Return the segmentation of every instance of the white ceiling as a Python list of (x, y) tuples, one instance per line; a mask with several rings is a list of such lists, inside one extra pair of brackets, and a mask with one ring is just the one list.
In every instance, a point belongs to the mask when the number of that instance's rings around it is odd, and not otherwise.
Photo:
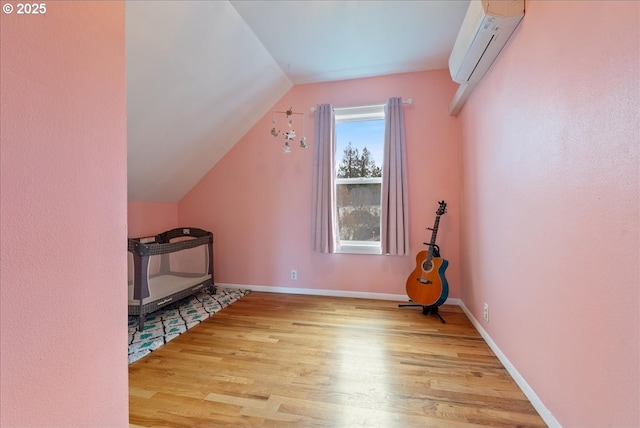
[(449, 55), (470, 0), (399, 1), (249, 1), (243, 0), (221, 1), (130, 1), (126, 2), (126, 47), (129, 201), (178, 202), (215, 164), (293, 85), (446, 68)]

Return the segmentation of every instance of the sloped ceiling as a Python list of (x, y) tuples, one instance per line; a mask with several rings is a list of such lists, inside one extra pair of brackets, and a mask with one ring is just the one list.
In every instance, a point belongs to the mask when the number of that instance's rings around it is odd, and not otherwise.
[(293, 85), (444, 68), (468, 6), (469, 0), (443, 1), (141, 1), (130, 0), (126, 4), (126, 49), (128, 144), (128, 197), (130, 201), (178, 202), (224, 155)]

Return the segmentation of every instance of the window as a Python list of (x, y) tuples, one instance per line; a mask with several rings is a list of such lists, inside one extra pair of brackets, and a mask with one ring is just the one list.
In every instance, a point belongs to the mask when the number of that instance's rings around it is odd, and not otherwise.
[[(388, 99), (385, 105), (345, 109), (334, 109), (331, 104), (319, 104), (316, 113), (316, 119), (313, 176), (312, 229), (312, 247), (314, 251), (325, 253), (346, 252), (393, 255), (408, 255), (409, 251), (407, 215), (408, 211), (404, 122), (401, 97), (393, 97)], [(363, 230), (355, 232), (358, 224), (364, 224), (359, 217), (352, 222), (353, 233), (339, 237), (338, 215), (340, 207), (336, 206), (337, 177), (341, 161), (337, 163), (338, 139), (343, 154), (349, 142), (352, 149), (360, 143), (353, 137), (349, 139), (347, 130), (354, 129), (359, 121), (363, 127), (369, 125), (380, 137), (361, 140), (366, 144), (372, 143), (372, 148), (366, 150), (372, 154), (378, 151), (376, 141), (382, 141), (383, 158), (381, 183), (380, 223), (379, 239), (375, 237), (375, 221), (369, 218), (371, 238)], [(371, 204), (372, 196), (352, 196), (348, 194), (341, 198), (342, 212), (345, 216), (366, 207), (369, 214), (376, 218), (376, 210)], [(375, 186), (374, 176), (368, 177), (360, 175), (343, 177), (357, 180), (342, 181), (343, 189), (356, 188), (364, 189), (367, 185), (372, 194)], [(361, 235), (366, 236), (367, 240), (353, 239)], [(368, 134), (360, 129), (354, 135)], [(362, 161), (359, 149), (358, 158)], [(337, 131), (338, 123), (342, 129)], [(355, 198), (360, 203), (353, 203)]]
[(339, 246), (338, 253), (380, 254), (381, 204), (382, 173), (385, 126), (384, 105), (335, 109), (336, 152), (335, 167), (335, 175), (336, 214)]

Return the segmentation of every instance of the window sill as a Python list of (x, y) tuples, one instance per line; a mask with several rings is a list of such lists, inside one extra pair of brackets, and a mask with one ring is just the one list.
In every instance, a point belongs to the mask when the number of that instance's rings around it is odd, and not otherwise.
[(340, 244), (335, 253), (342, 254), (355, 254), (376, 255), (380, 255), (382, 254), (380, 245), (362, 244), (358, 244), (351, 243), (347, 244)]

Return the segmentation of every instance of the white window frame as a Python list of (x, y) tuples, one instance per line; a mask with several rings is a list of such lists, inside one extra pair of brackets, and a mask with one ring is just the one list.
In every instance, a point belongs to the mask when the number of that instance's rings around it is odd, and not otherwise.
[[(335, 118), (335, 123), (346, 122), (357, 122), (371, 120), (385, 120), (384, 105), (371, 105), (367, 106), (340, 108), (334, 108)], [(374, 242), (370, 241), (346, 241), (340, 240), (338, 235), (338, 243), (336, 253), (353, 254), (381, 255), (381, 241)], [(336, 178), (335, 177), (336, 192), (338, 184), (367, 184), (380, 183), (382, 186), (382, 177)], [(336, 152), (335, 157), (336, 167), (337, 167), (339, 154)], [(337, 220), (337, 205), (333, 209), (336, 215)]]

